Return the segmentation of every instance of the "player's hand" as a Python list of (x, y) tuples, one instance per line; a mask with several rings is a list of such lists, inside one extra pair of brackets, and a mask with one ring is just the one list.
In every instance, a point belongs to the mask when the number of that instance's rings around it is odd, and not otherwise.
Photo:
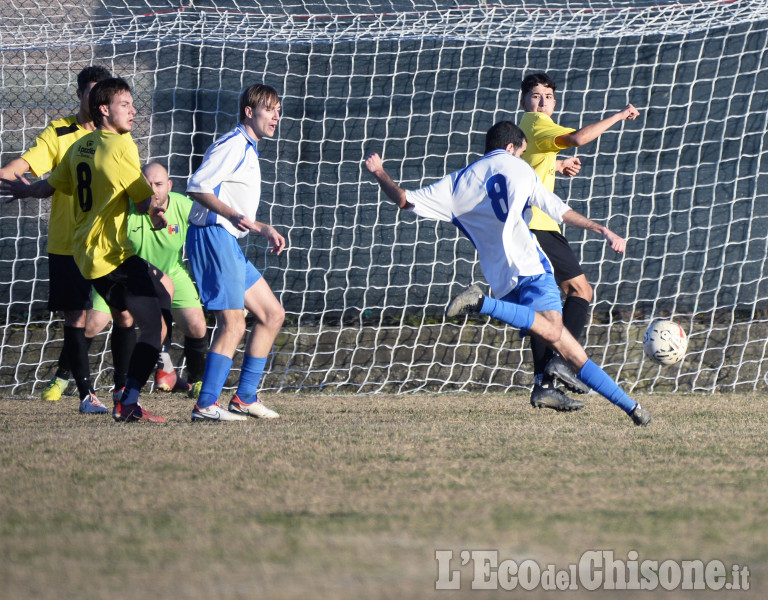
[(620, 113), (622, 119), (627, 120), (634, 120), (639, 116), (639, 112), (632, 104), (628, 104)]
[(157, 207), (154, 207), (149, 209), (149, 215), (153, 226), (151, 230), (156, 231), (164, 229), (168, 224), (167, 218), (165, 216), (165, 209)]
[(9, 203), (14, 200), (27, 197), (27, 193), (29, 190), (30, 183), (22, 176), (18, 176), (16, 180), (10, 180), (4, 178), (0, 179), (0, 194), (11, 196), (5, 203)]
[(576, 175), (580, 172), (581, 168), (581, 163), (579, 158), (575, 157), (570, 157), (562, 160), (561, 164), (562, 170), (562, 174), (568, 177), (572, 177)]
[(371, 174), (375, 174), (383, 170), (383, 163), (380, 157), (377, 153), (370, 153), (365, 159), (364, 163), (367, 169)]
[(270, 226), (266, 226), (262, 231), (262, 235), (267, 238), (271, 247), (270, 253), (275, 253), (279, 256), (284, 249), (286, 244), (284, 237), (278, 233), (274, 227)]
[(626, 241), (621, 237), (616, 234), (606, 227), (603, 228), (602, 234), (604, 238), (609, 244), (612, 250), (618, 253), (624, 253), (626, 246)]
[(255, 223), (249, 219), (244, 215), (238, 213), (234, 213), (229, 219), (233, 226), (240, 231), (246, 232), (250, 232), (259, 233), (260, 229), (256, 227)]

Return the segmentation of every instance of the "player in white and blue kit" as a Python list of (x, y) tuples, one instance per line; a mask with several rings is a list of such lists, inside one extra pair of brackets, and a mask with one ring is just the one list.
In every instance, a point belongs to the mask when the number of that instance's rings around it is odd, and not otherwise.
[(552, 273), (551, 265), (528, 227), (532, 206), (536, 206), (556, 220), (601, 234), (616, 252), (624, 252), (626, 242), (613, 232), (568, 208), (556, 195), (546, 189), (529, 165), (519, 158), (527, 144), (523, 132), (511, 122), (503, 121), (493, 126), (486, 135), (486, 153), (482, 158), (464, 169), (451, 174), (424, 188), (407, 192), (394, 183), (385, 170), (378, 154), (371, 154), (365, 160), (365, 166), (376, 179), (384, 192), (402, 209), (411, 210), (419, 216), (454, 223), (475, 245), (483, 272), (496, 298), (485, 296), (476, 284), (452, 300), (445, 314), (452, 316), (474, 312), (488, 315), (541, 338), (562, 356), (575, 371), (559, 370), (551, 374), (576, 389), (585, 385), (596, 391), (624, 410), (637, 425), (647, 425), (651, 420), (650, 414), (624, 392), (601, 368), (588, 358), (583, 348), (563, 326), (560, 293)]
[[(263, 418), (274, 418), (280, 416), (258, 400), (257, 391), (269, 353), (284, 320), (285, 312), (263, 277), (244, 255), (237, 241), (252, 232), (266, 237), (273, 253), (280, 254), (285, 247), (285, 239), (271, 226), (254, 220), (260, 201), (261, 180), (257, 144), (264, 137), (273, 138), (280, 118), (280, 104), (278, 94), (273, 88), (259, 84), (251, 86), (240, 95), (239, 125), (208, 148), (200, 166), (189, 180), (187, 195), (195, 201), (188, 217), (190, 225), (187, 236), (187, 255), (205, 308), (215, 314), (217, 327), (206, 360), (205, 372), (197, 403), (192, 413), (192, 420), (243, 420), (247, 415)], [(255, 324), (247, 340), (238, 388), (227, 409), (218, 406), (218, 399), (232, 366), (234, 354), (245, 331), (244, 307), (255, 317)]]

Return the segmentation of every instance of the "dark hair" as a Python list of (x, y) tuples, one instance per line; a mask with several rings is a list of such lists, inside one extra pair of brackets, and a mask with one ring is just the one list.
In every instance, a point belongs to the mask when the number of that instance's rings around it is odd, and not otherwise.
[(83, 92), (89, 83), (96, 82), (96, 83), (111, 78), (111, 73), (105, 67), (98, 65), (94, 65), (85, 68), (78, 74), (77, 79), (78, 91)]
[(239, 108), (239, 123), (245, 119), (245, 107), (249, 106), (254, 109), (263, 104), (269, 110), (279, 102), (279, 96), (276, 90), (269, 86), (261, 84), (254, 84), (243, 91), (240, 97)]
[(511, 143), (516, 148), (520, 148), (526, 140), (526, 136), (520, 128), (510, 121), (502, 121), (492, 126), (488, 131), (486, 135), (485, 154), (495, 150), (504, 149)]
[(127, 82), (121, 78), (108, 78), (97, 83), (92, 89), (89, 96), (89, 111), (94, 124), (97, 128), (103, 123), (103, 116), (98, 107), (110, 104), (114, 96), (121, 92), (131, 92), (131, 88)]
[(554, 92), (556, 89), (556, 85), (553, 79), (546, 73), (541, 72), (528, 75), (521, 81), (521, 91), (523, 95), (525, 95), (532, 90), (531, 89), (540, 84), (546, 87), (551, 88)]

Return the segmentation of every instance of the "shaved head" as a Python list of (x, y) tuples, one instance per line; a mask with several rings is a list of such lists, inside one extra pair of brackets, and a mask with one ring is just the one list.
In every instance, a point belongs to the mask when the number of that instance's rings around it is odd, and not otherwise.
[(168, 172), (164, 166), (157, 162), (151, 162), (144, 166), (142, 170), (145, 178), (152, 188), (154, 193), (165, 206), (172, 187), (172, 183), (169, 178)]

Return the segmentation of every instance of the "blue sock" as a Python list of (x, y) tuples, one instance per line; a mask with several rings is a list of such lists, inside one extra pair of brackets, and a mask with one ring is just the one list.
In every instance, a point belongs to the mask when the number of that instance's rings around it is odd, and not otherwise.
[(267, 357), (260, 358), (251, 356), (246, 354), (244, 358), (238, 387), (236, 392), (241, 401), (246, 404), (252, 403), (258, 401), (257, 394), (258, 388), (267, 361)]
[(637, 403), (628, 396), (605, 371), (592, 361), (589, 358), (578, 373), (578, 378), (592, 389), (605, 397), (610, 401), (621, 408), (628, 414), (633, 410)]
[(204, 374), (200, 393), (197, 402), (198, 408), (204, 408), (212, 405), (216, 403), (225, 383), (231, 369), (233, 361), (232, 358), (213, 352), (209, 352), (207, 356)]
[(522, 330), (529, 330), (533, 323), (536, 312), (529, 308), (515, 303), (503, 301), (485, 296), (483, 302), (483, 304), (479, 312), (490, 316)]
[(139, 396), (142, 385), (135, 379), (128, 377), (126, 380), (124, 390), (120, 402), (124, 405), (129, 405), (138, 403)]

